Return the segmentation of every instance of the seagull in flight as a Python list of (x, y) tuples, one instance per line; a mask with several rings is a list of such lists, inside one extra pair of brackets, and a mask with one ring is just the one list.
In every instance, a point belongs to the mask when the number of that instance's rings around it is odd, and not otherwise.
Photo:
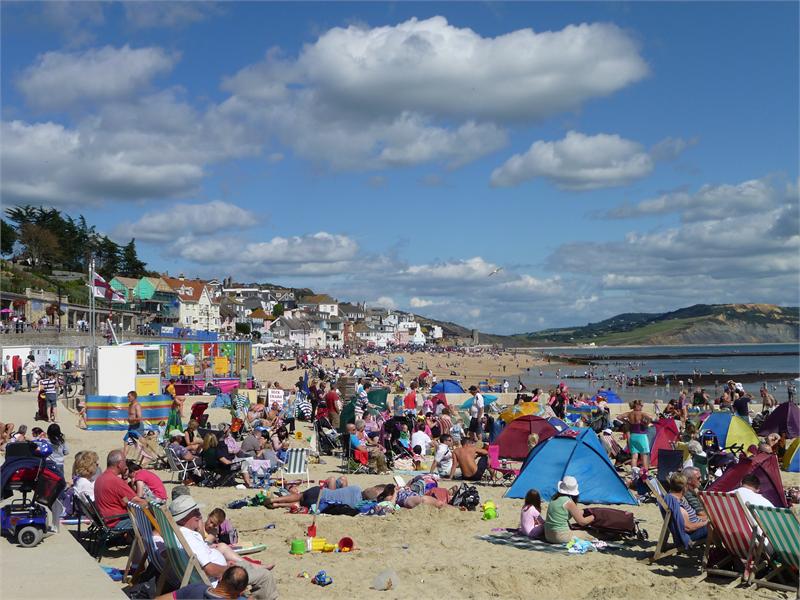
[(488, 274), (488, 277), (490, 277), (497, 274), (504, 269), (502, 268), (504, 267), (497, 267), (497, 268), (492, 271), (492, 272)]

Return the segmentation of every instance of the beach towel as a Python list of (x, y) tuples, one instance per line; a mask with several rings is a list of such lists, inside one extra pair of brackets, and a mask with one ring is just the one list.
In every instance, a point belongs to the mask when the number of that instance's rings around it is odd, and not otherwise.
[[(495, 531), (491, 534), (476, 536), (476, 538), (494, 544), (512, 546), (519, 549), (545, 552), (563, 554), (567, 553), (567, 544), (553, 544), (543, 541), (530, 538), (524, 535), (519, 534), (514, 530), (503, 530), (501, 531)], [(605, 542), (603, 548), (596, 548), (601, 551), (618, 549), (622, 546)]]

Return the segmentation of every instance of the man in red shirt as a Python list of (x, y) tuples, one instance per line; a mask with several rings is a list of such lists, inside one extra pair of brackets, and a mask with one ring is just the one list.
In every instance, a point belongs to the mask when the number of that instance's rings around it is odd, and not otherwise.
[(340, 425), (340, 417), (339, 410), (337, 405), (339, 397), (338, 390), (332, 386), (331, 388), (327, 393), (324, 398), (328, 411), (331, 424), (336, 429), (338, 429)]
[(95, 504), (101, 516), (105, 519), (108, 526), (114, 529), (120, 530), (133, 528), (130, 519), (122, 516), (127, 514), (127, 504), (129, 500), (146, 507), (148, 502), (136, 495), (126, 482), (128, 470), (124, 453), (120, 450), (112, 450), (107, 457), (107, 468), (97, 479), (94, 486)]
[(409, 411), (416, 412), (416, 392), (418, 385), (417, 381), (412, 381), (410, 385), (410, 390), (403, 399), (405, 411)]

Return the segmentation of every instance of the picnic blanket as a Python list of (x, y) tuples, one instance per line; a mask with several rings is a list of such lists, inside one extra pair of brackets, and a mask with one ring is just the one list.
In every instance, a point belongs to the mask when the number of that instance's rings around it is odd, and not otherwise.
[[(566, 544), (553, 544), (540, 540), (530, 538), (524, 535), (520, 535), (514, 530), (506, 530), (504, 531), (496, 531), (490, 534), (476, 536), (476, 538), (497, 545), (507, 545), (521, 549), (564, 554), (568, 552)], [(600, 551), (618, 549), (622, 546), (606, 542), (604, 548), (596, 548)]]

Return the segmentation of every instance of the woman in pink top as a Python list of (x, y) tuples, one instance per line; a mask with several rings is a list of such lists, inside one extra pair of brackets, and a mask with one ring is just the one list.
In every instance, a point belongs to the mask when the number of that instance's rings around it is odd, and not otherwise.
[(156, 473), (142, 468), (132, 461), (128, 461), (128, 468), (130, 476), (130, 483), (135, 492), (138, 497), (150, 500), (167, 500), (167, 494), (164, 484)]
[(541, 501), (539, 492), (535, 489), (531, 489), (526, 493), (525, 501), (520, 514), (520, 524), (518, 532), (531, 538), (539, 538), (543, 537), (544, 531), (544, 521), (541, 515)]

